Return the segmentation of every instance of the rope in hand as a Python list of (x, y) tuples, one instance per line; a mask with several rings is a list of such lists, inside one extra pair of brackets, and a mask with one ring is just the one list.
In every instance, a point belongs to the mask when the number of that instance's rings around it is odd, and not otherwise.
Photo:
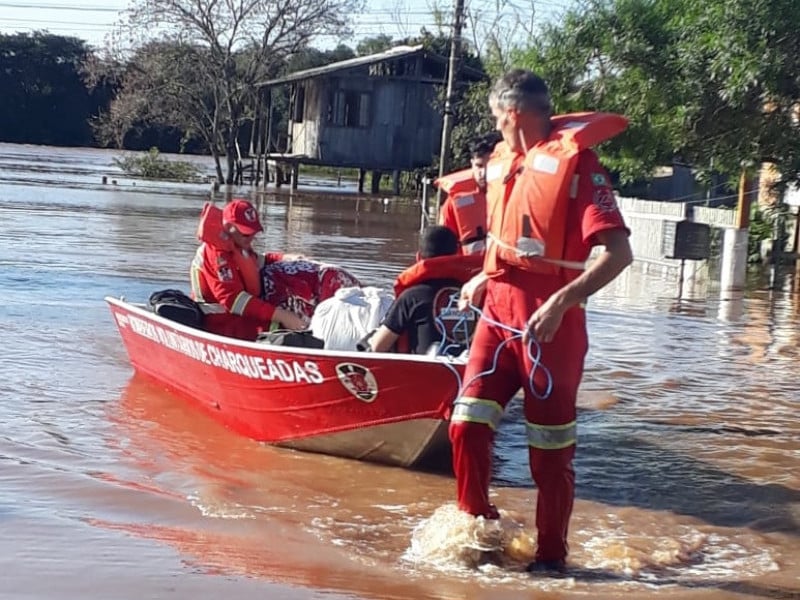
[[(484, 320), (488, 323), (513, 334), (500, 342), (495, 350), (492, 362), (492, 366), (488, 369), (475, 375), (464, 384), (458, 371), (446, 357), (445, 352), (454, 345), (445, 345), (447, 341), (443, 322), (437, 314), (434, 319), (443, 333), (443, 338), (440, 344), (438, 354), (442, 361), (455, 375), (458, 382), (458, 392), (455, 398), (460, 398), (463, 390), (480, 378), (492, 374), (496, 371), (500, 354), (506, 345), (516, 340), (521, 340), (525, 332), (495, 320), (488, 316), (476, 306), (470, 304), (468, 309), (479, 315), (480, 319)], [(527, 355), (531, 363), (531, 367), (528, 378), (528, 389), (534, 397), (540, 400), (546, 400), (552, 392), (553, 384), (553, 378), (551, 372), (541, 361), (542, 350), (540, 345), (531, 334), (525, 347)], [(537, 370), (541, 370), (544, 375), (546, 383), (542, 392), (538, 391), (534, 380)], [(464, 315), (459, 319), (454, 329), (465, 326), (469, 317), (468, 312), (464, 310)]]

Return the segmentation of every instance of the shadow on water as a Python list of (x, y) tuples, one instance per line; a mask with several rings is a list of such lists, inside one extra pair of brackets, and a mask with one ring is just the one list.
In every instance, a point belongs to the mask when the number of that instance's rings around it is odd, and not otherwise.
[[(727, 527), (747, 527), (764, 532), (800, 533), (800, 527), (791, 509), (792, 503), (800, 503), (800, 491), (777, 484), (759, 484), (668, 449), (633, 436), (615, 437), (614, 447), (607, 449), (606, 460), (613, 461), (614, 469), (606, 469), (606, 476), (602, 482), (595, 479), (578, 485), (578, 494), (580, 498), (618, 506), (629, 506), (672, 512), (701, 519), (710, 524)], [(585, 438), (587, 444), (597, 443), (589, 433)]]
[[(748, 581), (717, 580), (708, 578), (698, 579), (665, 576), (646, 583), (653, 588), (676, 587), (697, 590), (704, 589), (709, 590), (713, 589), (750, 597), (780, 600), (793, 600), (800, 599), (800, 589), (759, 583)], [(564, 577), (569, 577), (577, 582), (589, 584), (616, 583), (628, 583), (632, 581), (630, 577), (608, 570), (583, 567), (570, 568)]]
[[(692, 433), (692, 428), (672, 427), (659, 431), (651, 425), (642, 430), (642, 436), (630, 435), (608, 426), (597, 427), (597, 421), (607, 418), (602, 411), (579, 410), (579, 421), (587, 424), (581, 430), (579, 448), (575, 459), (577, 498), (619, 507), (633, 507), (657, 511), (666, 511), (703, 520), (707, 524), (725, 527), (745, 527), (765, 533), (779, 532), (800, 536), (800, 491), (777, 483), (761, 484), (718, 468), (706, 462), (644, 439), (645, 435), (666, 440), (677, 430)], [(531, 487), (525, 440), (502, 426), (498, 434), (497, 445), (503, 450), (495, 452), (493, 484), (502, 487)], [(779, 432), (757, 430), (737, 432), (743, 438), (754, 438)], [(506, 416), (506, 421), (518, 420), (521, 406), (514, 402)], [(719, 434), (732, 435), (720, 429)]]

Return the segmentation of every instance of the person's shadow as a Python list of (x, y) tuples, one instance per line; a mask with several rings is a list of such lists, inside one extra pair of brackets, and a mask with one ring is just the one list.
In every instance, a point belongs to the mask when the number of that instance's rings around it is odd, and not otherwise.
[[(618, 507), (633, 507), (655, 511), (667, 511), (699, 519), (713, 526), (751, 529), (764, 533), (779, 532), (800, 538), (800, 491), (776, 483), (760, 484), (693, 458), (688, 447), (686, 453), (679, 453), (657, 442), (679, 433), (683, 436), (720, 434), (739, 441), (752, 437), (789, 435), (776, 430), (728, 428), (720, 431), (703, 428), (675, 426), (658, 423), (639, 423), (636, 430), (623, 432), (629, 422), (614, 423), (614, 412), (579, 410), (579, 445), (575, 461), (577, 498)], [(513, 403), (506, 415), (510, 427), (500, 426), (495, 447), (493, 485), (504, 487), (533, 487), (529, 476), (526, 439), (517, 426), (524, 421), (519, 404)], [(671, 570), (665, 570), (655, 582), (648, 580), (648, 584), (689, 588), (713, 588), (765, 598), (800, 599), (800, 588), (793, 589), (752, 582), (683, 577)], [(568, 576), (586, 582), (630, 581), (630, 577), (607, 570), (578, 567), (569, 570)], [(704, 442), (698, 437), (697, 446)]]
[[(782, 532), (800, 535), (800, 523), (796, 520), (800, 511), (793, 512), (793, 505), (800, 506), (800, 491), (777, 484), (759, 484), (691, 457), (691, 448), (682, 454), (656, 442), (677, 433), (684, 435), (702, 435), (725, 434), (733, 441), (756, 437), (784, 435), (779, 430), (732, 428), (721, 430), (654, 423), (638, 423), (636, 430), (622, 433), (630, 423), (614, 423), (614, 412), (579, 410), (579, 442), (575, 461), (576, 477), (576, 494), (578, 498), (611, 505), (668, 511), (701, 519), (709, 524), (724, 527), (745, 527), (763, 532)], [(494, 461), (494, 484), (509, 487), (533, 487), (528, 470), (527, 443), (518, 426), (524, 420), (519, 403), (510, 405), (504, 420), (512, 427), (501, 426), (498, 433)], [(704, 442), (698, 438), (698, 447)]]

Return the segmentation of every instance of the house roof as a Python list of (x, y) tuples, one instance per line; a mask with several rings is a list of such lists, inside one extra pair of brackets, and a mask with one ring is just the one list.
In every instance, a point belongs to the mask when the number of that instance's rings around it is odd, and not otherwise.
[[(393, 59), (410, 57), (419, 54), (423, 54), (425, 58), (442, 63), (447, 63), (447, 59), (437, 54), (426, 50), (423, 45), (407, 46), (400, 45), (383, 52), (370, 55), (356, 57), (322, 66), (291, 73), (283, 77), (263, 82), (259, 86), (272, 86), (309, 79), (333, 73), (345, 71)], [(461, 74), (472, 80), (482, 79), (486, 76), (478, 70), (462, 65), (460, 69)]]

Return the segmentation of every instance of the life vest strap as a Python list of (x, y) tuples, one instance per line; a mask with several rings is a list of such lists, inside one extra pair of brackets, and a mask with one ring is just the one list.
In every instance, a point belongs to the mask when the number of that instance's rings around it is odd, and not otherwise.
[(461, 244), (462, 250), (465, 254), (470, 254), (483, 252), (485, 249), (485, 243), (483, 239), (476, 239), (478, 240), (462, 242)]
[(529, 252), (522, 251), (520, 248), (511, 245), (503, 241), (498, 237), (490, 232), (486, 237), (490, 244), (494, 243), (506, 250), (513, 252), (519, 257), (539, 260), (543, 262), (567, 269), (581, 271), (586, 270), (586, 262), (574, 261), (569, 261), (558, 259), (548, 258)]

